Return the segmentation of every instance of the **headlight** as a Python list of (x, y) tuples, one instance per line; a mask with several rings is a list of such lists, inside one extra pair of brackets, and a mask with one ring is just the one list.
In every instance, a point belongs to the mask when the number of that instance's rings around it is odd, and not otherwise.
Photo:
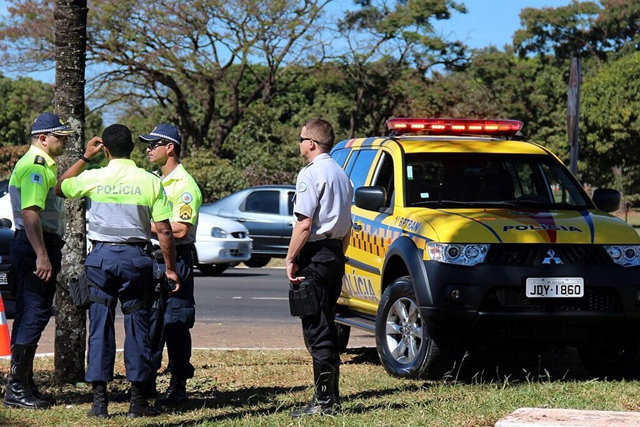
[(218, 227), (215, 227), (211, 229), (211, 236), (217, 238), (227, 238), (227, 232), (224, 230)]
[(489, 244), (453, 244), (429, 242), (427, 248), (430, 259), (434, 261), (459, 265), (472, 266), (483, 262), (489, 249)]
[(625, 267), (629, 267), (636, 266), (640, 265), (640, 246), (634, 245), (605, 245), (604, 247), (607, 252), (613, 261), (617, 264)]

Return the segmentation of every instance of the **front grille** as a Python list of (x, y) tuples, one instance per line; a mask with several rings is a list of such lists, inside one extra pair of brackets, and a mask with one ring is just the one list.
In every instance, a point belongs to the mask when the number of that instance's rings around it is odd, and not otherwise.
[(528, 298), (525, 294), (525, 286), (519, 287), (494, 287), (487, 295), (481, 307), (481, 311), (531, 311), (554, 312), (572, 311), (591, 312), (622, 312), (622, 304), (616, 291), (610, 288), (596, 287), (585, 288), (585, 295), (581, 298)]
[(608, 265), (612, 263), (610, 256), (606, 253), (605, 249), (600, 245), (536, 244), (498, 244), (491, 245), (484, 263), (493, 264), (521, 266), (536, 266), (543, 265), (544, 258), (554, 258), (550, 264), (556, 264), (555, 259), (561, 260), (563, 265), (570, 265), (579, 266), (583, 265), (594, 266)]
[(243, 239), (246, 238), (247, 234), (246, 232), (232, 232), (231, 235), (235, 238), (239, 239)]

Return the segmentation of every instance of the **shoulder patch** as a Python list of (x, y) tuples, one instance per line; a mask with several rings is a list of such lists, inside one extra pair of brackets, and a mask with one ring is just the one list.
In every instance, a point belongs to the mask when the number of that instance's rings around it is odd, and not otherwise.
[(45, 165), (46, 162), (44, 157), (39, 155), (36, 155), (34, 159), (34, 164), (43, 165)]
[(307, 184), (304, 182), (300, 182), (297, 187), (297, 191), (298, 193), (302, 193), (306, 191), (307, 189)]
[(31, 182), (34, 183), (41, 185), (43, 184), (43, 176), (37, 173), (32, 173), (31, 176)]
[(186, 205), (185, 205), (180, 208), (180, 210), (179, 215), (182, 220), (187, 220), (191, 219), (192, 215), (192, 209), (190, 206)]
[(188, 192), (184, 192), (181, 196), (181, 201), (187, 204), (189, 204), (192, 200), (193, 202), (193, 196)]

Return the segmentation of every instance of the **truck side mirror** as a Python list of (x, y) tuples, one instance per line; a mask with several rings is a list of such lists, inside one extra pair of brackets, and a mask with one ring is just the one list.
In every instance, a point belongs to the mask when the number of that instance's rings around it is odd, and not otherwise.
[(377, 211), (386, 206), (387, 193), (385, 188), (381, 186), (370, 186), (366, 187), (360, 187), (355, 190), (355, 205), (360, 208), (373, 211)]
[(595, 190), (593, 196), (593, 200), (597, 208), (606, 212), (612, 212), (618, 210), (620, 205), (621, 199), (621, 194), (617, 190), (609, 189), (599, 189), (601, 188)]

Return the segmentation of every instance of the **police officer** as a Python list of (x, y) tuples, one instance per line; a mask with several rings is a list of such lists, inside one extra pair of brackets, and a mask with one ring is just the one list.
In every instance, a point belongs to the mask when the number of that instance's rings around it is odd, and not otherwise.
[(33, 380), (33, 361), (39, 339), (51, 316), (51, 310), (55, 289), (55, 281), (61, 267), (61, 252), (65, 224), (63, 212), (64, 202), (53, 193), (57, 178), (55, 158), (63, 152), (65, 139), (72, 133), (71, 128), (62, 122), (56, 114), (44, 113), (37, 117), (31, 127), (31, 145), (28, 152), (16, 163), (9, 182), (9, 190), (16, 230), (10, 249), (11, 260), (17, 295), (16, 310), (11, 337), (11, 370), (5, 392), (4, 405), (8, 407), (45, 409), (51, 406), (38, 391)]
[(296, 286), (304, 280), (312, 285), (315, 290), (320, 307), (319, 314), (302, 318), (303, 335), (313, 361), (315, 394), (305, 408), (290, 413), (293, 418), (316, 414), (332, 414), (339, 409), (340, 401), (338, 388), (340, 363), (337, 333), (334, 320), (336, 304), (341, 291), (342, 278), (345, 270), (345, 252), (349, 243), (351, 224), (350, 212), (353, 190), (350, 180), (343, 170), (328, 154), (333, 146), (335, 138), (333, 129), (329, 123), (320, 119), (313, 119), (304, 124), (299, 138), (301, 155), (308, 163), (298, 175), (294, 205), (295, 222), (286, 259), (286, 268), (289, 281)]
[[(152, 375), (151, 352), (149, 337), (149, 314), (144, 302), (145, 293), (151, 292), (153, 287), (153, 262), (145, 248), (151, 236), (151, 221), (154, 221), (166, 265), (166, 276), (176, 282), (176, 291), (180, 285), (175, 269), (175, 247), (169, 219), (172, 213), (159, 178), (137, 167), (129, 156), (134, 147), (131, 133), (127, 127), (117, 124), (106, 127), (101, 138), (95, 137), (88, 142), (85, 154), (60, 177), (55, 192), (64, 197), (77, 198), (88, 196), (91, 201), (88, 236), (94, 246), (85, 263), (91, 303), (89, 308), (90, 330), (86, 380), (93, 385), (93, 404), (87, 415), (102, 418), (108, 417), (106, 383), (112, 380), (115, 356), (115, 336), (114, 332), (115, 306), (119, 298), (121, 303), (125, 328), (124, 356), (127, 378), (131, 383), (131, 397), (128, 416), (134, 418), (159, 414), (154, 407), (149, 405), (143, 395), (143, 384)], [(109, 162), (105, 168), (83, 171), (91, 158), (103, 149)]]
[[(152, 310), (152, 342), (155, 346), (153, 359), (156, 372), (161, 367), (163, 347), (166, 341), (169, 361), (168, 370), (171, 374), (170, 384), (166, 392), (156, 402), (156, 406), (181, 403), (187, 399), (186, 388), (186, 380), (194, 376), (194, 367), (190, 362), (192, 342), (190, 332), (195, 320), (195, 309), (192, 246), (195, 241), (198, 213), (202, 200), (202, 196), (197, 184), (180, 162), (180, 155), (182, 147), (182, 139), (177, 129), (169, 124), (159, 124), (148, 135), (139, 135), (139, 140), (147, 145), (147, 152), (151, 163), (161, 167), (162, 183), (172, 208), (171, 226), (176, 244), (176, 270), (181, 282), (180, 290), (172, 294), (164, 303), (159, 305), (163, 310)], [(158, 327), (158, 340), (154, 336), (154, 327)], [(152, 233), (156, 228), (152, 223)], [(155, 391), (155, 382), (151, 386)]]

